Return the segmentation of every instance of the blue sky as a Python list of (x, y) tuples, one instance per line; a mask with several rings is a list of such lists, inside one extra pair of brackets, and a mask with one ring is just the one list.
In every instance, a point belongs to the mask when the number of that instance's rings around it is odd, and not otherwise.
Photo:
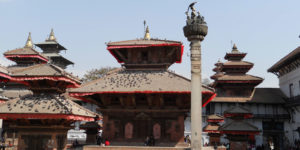
[[(28, 33), (32, 33), (33, 42), (43, 42), (49, 34), (51, 28), (53, 28), (58, 41), (69, 50), (62, 54), (76, 64), (67, 69), (80, 76), (84, 74), (86, 70), (108, 66), (120, 66), (114, 58), (109, 53), (106, 49), (105, 42), (141, 38), (143, 35), (143, 20), (146, 20), (150, 28), (151, 37), (165, 39), (182, 41), (185, 46), (185, 53), (183, 56), (183, 63), (174, 65), (170, 68), (176, 72), (187, 77), (190, 77), (190, 63), (186, 53), (189, 52), (189, 44), (183, 34), (182, 28), (185, 24), (186, 17), (184, 13), (192, 0), (112, 0), (107, 1), (91, 0), (0, 0), (0, 54), (8, 50), (24, 46)], [(248, 54), (244, 60), (252, 62), (255, 64), (249, 74), (259, 76), (265, 79), (259, 87), (278, 87), (278, 80), (276, 76), (266, 72), (268, 68), (281, 58), (300, 45), (300, 40), (298, 37), (300, 33), (300, 0), (251, 0), (246, 1), (236, 0), (202, 0), (195, 6), (205, 17), (205, 19), (208, 24), (209, 31), (207, 36), (202, 44), (202, 59), (203, 77), (208, 77), (213, 74), (212, 70), (219, 57), (223, 62), (225, 53), (231, 51), (232, 43), (236, 43), (239, 50)], [(6, 65), (10, 62), (1, 56), (0, 61), (1, 65)]]

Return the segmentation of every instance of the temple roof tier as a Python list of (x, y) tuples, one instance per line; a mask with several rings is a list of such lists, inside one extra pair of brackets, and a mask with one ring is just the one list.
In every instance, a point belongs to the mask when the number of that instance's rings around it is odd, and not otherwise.
[(0, 81), (2, 82), (6, 82), (12, 79), (11, 78), (11, 77), (9, 72), (7, 68), (3, 66), (0, 65)]
[(210, 133), (215, 133), (220, 134), (220, 129), (219, 131), (220, 125), (213, 125), (209, 124), (207, 125), (203, 128), (204, 133), (205, 132)]
[(226, 121), (226, 123), (221, 126), (219, 130), (221, 131), (221, 133), (225, 134), (242, 135), (254, 135), (259, 134), (260, 130), (255, 126), (243, 120), (229, 120), (231, 121)]
[[(92, 81), (88, 83), (84, 84), (79, 88), (72, 89), (69, 91), (71, 96), (79, 97), (83, 97), (89, 95), (110, 93), (110, 94), (133, 93), (161, 93), (170, 94), (174, 93), (181, 94), (190, 94), (190, 80), (174, 73), (169, 71), (155, 70), (132, 70), (120, 69), (109, 74), (102, 78)], [(206, 102), (204, 106), (215, 96), (214, 90), (203, 85), (203, 89), (202, 93), (204, 94), (205, 100), (202, 101)]]
[(247, 97), (243, 96), (244, 97), (233, 96), (221, 97), (223, 96), (218, 96), (213, 99), (212, 102), (218, 102), (235, 103), (239, 102), (246, 103), (251, 103), (270, 104), (284, 104), (286, 103), (284, 100), (286, 97), (280, 89), (276, 88), (255, 88), (252, 93), (251, 96)]
[(251, 111), (245, 108), (238, 105), (239, 106), (232, 107), (224, 111), (224, 117), (228, 117), (226, 118), (231, 117), (229, 118), (236, 117), (251, 118), (253, 117), (253, 115)]
[(27, 62), (32, 63), (47, 63), (49, 61), (47, 57), (34, 50), (33, 48), (23, 47), (25, 48), (21, 48), (8, 51), (4, 53), (4, 56), (8, 59), (18, 63), (18, 62), (25, 63)]
[(50, 37), (46, 39), (45, 42), (37, 43), (35, 45), (42, 49), (43, 50), (45, 51), (43, 52), (58, 52), (62, 50), (66, 50), (66, 48), (65, 48), (56, 41), (56, 37), (54, 36), (54, 32), (52, 28), (49, 36)]
[(207, 122), (224, 122), (224, 117), (216, 114), (212, 114), (212, 115), (207, 116)]
[(230, 61), (231, 60), (240, 61), (245, 57), (247, 53), (243, 53), (238, 50), (236, 44), (234, 44), (231, 52), (230, 53), (226, 53), (225, 57), (223, 58)]
[(32, 95), (26, 96), (12, 100), (0, 105), (0, 118), (5, 119), (63, 119), (77, 121), (94, 121), (94, 119), (98, 115), (94, 113), (69, 100), (65, 99), (61, 96), (52, 94), (41, 94), (39, 95)]
[(158, 66), (161, 65), (162, 70), (167, 68), (174, 63), (181, 63), (183, 52), (183, 47), (182, 43), (178, 41), (174, 41), (155, 39), (136, 39), (138, 40), (133, 40), (114, 42), (110, 42), (107, 44), (107, 48), (109, 51), (116, 59), (120, 63), (124, 63), (125, 68), (133, 69), (136, 67), (140, 69), (141, 67), (145, 69), (150, 68), (159, 68)]
[[(23, 68), (17, 69), (11, 72), (11, 76), (13, 77), (13, 81), (22, 82), (32, 88), (38, 88), (36, 89), (43, 88), (40, 86), (44, 86), (48, 88), (58, 88), (62, 90), (63, 92), (66, 88), (71, 87), (79, 87), (80, 82), (79, 79), (68, 73), (61, 68), (51, 64), (37, 64), (39, 65), (35, 65)], [(38, 83), (39, 87), (36, 87)], [(45, 82), (48, 81), (50, 82)]]

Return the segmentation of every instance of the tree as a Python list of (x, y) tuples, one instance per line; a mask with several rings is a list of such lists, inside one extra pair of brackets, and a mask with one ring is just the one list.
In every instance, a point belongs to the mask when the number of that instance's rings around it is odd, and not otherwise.
[(116, 67), (103, 67), (99, 69), (92, 69), (88, 71), (87, 72), (82, 79), (84, 81), (82, 82), (87, 82), (98, 79), (106, 75), (106, 74), (112, 70), (116, 69)]
[(203, 84), (207, 86), (209, 86), (211, 82), (210, 81), (208, 78), (204, 78), (202, 81), (202, 85)]

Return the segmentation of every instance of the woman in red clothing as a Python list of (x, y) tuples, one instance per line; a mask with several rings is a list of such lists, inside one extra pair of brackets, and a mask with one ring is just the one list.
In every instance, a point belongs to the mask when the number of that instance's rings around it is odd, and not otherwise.
[(105, 146), (109, 146), (110, 144), (111, 143), (107, 140), (109, 139), (105, 139)]

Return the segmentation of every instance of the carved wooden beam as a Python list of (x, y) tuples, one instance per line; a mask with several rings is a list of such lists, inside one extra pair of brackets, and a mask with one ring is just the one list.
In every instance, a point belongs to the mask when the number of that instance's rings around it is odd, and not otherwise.
[(148, 94), (150, 95), (146, 95), (147, 99), (148, 105), (151, 109), (152, 105), (152, 95)]
[(161, 94), (159, 94), (159, 97), (160, 107), (163, 107), (164, 106), (164, 102), (163, 95)]
[(117, 53), (116, 54), (120, 56), (121, 59), (125, 62), (128, 60), (123, 56), (125, 55), (121, 54), (118, 50), (113, 51)]
[(125, 105), (124, 101), (124, 97), (120, 96), (119, 99), (121, 106), (124, 107)]
[(131, 98), (132, 103), (135, 108), (136, 106), (136, 100), (134, 95), (132, 95)]

